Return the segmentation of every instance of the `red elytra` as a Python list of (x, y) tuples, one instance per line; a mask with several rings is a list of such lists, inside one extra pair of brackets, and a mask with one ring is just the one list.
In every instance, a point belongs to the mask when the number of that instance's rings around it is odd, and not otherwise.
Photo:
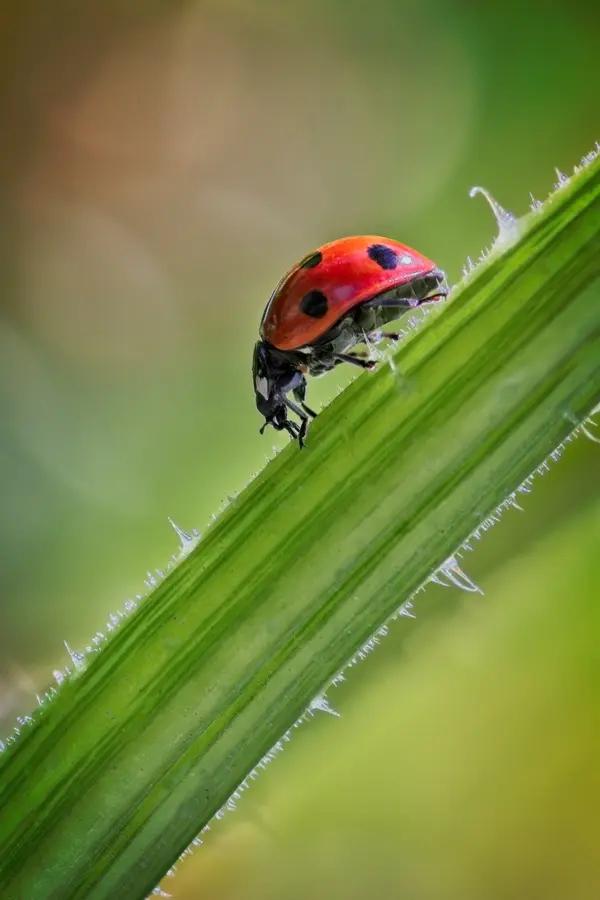
[[(283, 350), (290, 350), (314, 343), (347, 312), (359, 304), (395, 286), (405, 284), (436, 269), (435, 263), (405, 244), (379, 236), (360, 235), (339, 239), (326, 244), (305, 257), (288, 271), (276, 288), (265, 310), (260, 329), (261, 336), (272, 345)], [(303, 298), (316, 290), (328, 300), (325, 315), (317, 317), (308, 316), (302, 309)], [(387, 269), (368, 252), (371, 247), (387, 248), (396, 254), (396, 265)]]
[[(261, 434), (268, 424), (279, 431), (285, 430), (303, 446), (309, 420), (318, 415), (305, 404), (307, 384), (305, 375), (320, 376), (342, 362), (366, 369), (374, 369), (377, 363), (368, 353), (348, 351), (363, 344), (368, 347), (385, 339), (397, 339), (400, 334), (381, 331), (383, 326), (399, 318), (404, 311), (445, 297), (448, 291), (444, 272), (430, 260), (407, 245), (371, 234), (344, 238), (326, 244), (303, 258), (280, 280), (267, 305), (260, 324), (260, 339), (254, 347), (253, 372), (256, 407), (265, 420)], [(300, 419), (300, 425), (287, 417), (291, 411)]]

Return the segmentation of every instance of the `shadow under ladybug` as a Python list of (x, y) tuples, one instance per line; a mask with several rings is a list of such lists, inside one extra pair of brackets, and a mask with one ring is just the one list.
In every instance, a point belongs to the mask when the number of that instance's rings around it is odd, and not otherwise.
[[(377, 363), (364, 354), (348, 352), (359, 344), (375, 344), (384, 339), (398, 339), (399, 334), (380, 331), (383, 326), (398, 319), (406, 310), (446, 298), (448, 291), (445, 273), (431, 261), (411, 248), (390, 239), (374, 236), (357, 236), (340, 239), (327, 244), (305, 257), (283, 276), (267, 304), (260, 325), (260, 339), (255, 345), (253, 361), (253, 377), (257, 410), (265, 419), (260, 434), (269, 424), (277, 431), (286, 430), (303, 448), (310, 419), (318, 415), (305, 403), (307, 384), (306, 375), (317, 376), (325, 373), (341, 363), (347, 363), (366, 369), (374, 369)], [(300, 423), (288, 418), (289, 413), (295, 414)]]

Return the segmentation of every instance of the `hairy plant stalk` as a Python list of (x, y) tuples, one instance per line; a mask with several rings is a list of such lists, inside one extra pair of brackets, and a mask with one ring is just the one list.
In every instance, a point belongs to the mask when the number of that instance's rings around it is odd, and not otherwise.
[(106, 900), (143, 898), (254, 766), (360, 644), (382, 624), (495, 506), (586, 416), (600, 395), (600, 167), (597, 158), (537, 215), (514, 245), (487, 265), (439, 311), (374, 375), (362, 375), (318, 417), (304, 452), (290, 445), (251, 483), (190, 554), (151, 595), (80, 676), (67, 682), (14, 747), (0, 757), (0, 895), (7, 900)]

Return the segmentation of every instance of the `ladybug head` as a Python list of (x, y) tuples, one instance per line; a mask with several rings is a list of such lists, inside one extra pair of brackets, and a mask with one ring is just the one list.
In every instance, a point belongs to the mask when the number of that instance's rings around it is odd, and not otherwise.
[(260, 414), (265, 417), (265, 423), (261, 429), (261, 434), (269, 424), (279, 431), (286, 429), (293, 437), (297, 436), (298, 427), (287, 419), (287, 406), (285, 396), (288, 392), (298, 388), (305, 383), (304, 377), (285, 352), (277, 350), (262, 340), (255, 344), (253, 360), (253, 379), (256, 405)]

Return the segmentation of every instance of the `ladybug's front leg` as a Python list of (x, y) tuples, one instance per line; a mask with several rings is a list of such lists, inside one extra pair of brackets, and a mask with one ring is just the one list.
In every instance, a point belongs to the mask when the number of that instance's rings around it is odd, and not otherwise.
[(309, 407), (304, 402), (306, 394), (306, 380), (292, 391), (294, 397), (300, 404), (305, 413), (306, 413), (312, 418), (316, 418), (318, 414)]
[(264, 424), (259, 430), (261, 435), (264, 434), (265, 429), (270, 425), (277, 431), (287, 430), (290, 435), (294, 440), (299, 438), (301, 428), (295, 422), (288, 420), (285, 414), (285, 410), (283, 410), (283, 415), (278, 413), (266, 419)]
[(283, 401), (288, 408), (297, 415), (300, 420), (300, 425), (299, 432), (297, 437), (301, 448), (304, 447), (304, 439), (307, 432), (309, 421), (309, 417), (306, 412), (287, 397), (283, 396)]

